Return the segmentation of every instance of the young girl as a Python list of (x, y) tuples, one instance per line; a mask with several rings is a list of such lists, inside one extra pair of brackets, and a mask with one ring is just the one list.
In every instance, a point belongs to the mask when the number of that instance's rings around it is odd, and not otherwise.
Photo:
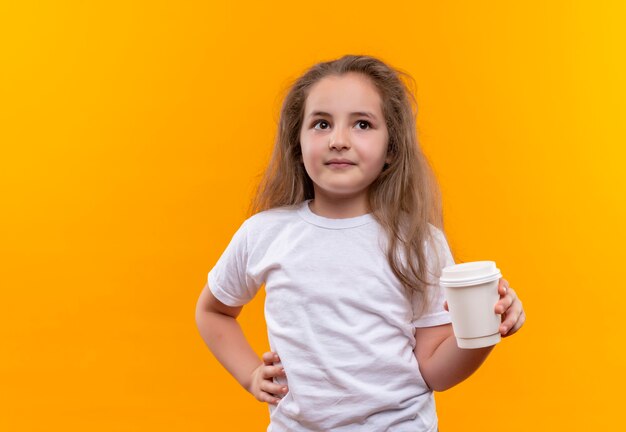
[[(270, 404), (270, 431), (437, 431), (437, 421), (433, 391), (443, 391), (463, 381), (480, 366), (493, 348), (458, 349), (438, 279), (443, 267), (455, 264), (442, 228), (442, 213), (437, 185), (416, 140), (414, 101), (400, 77), (404, 74), (369, 56), (345, 56), (337, 60), (316, 64), (294, 83), (283, 104), (273, 156), (251, 207), (253, 215), (243, 223), (208, 276), (208, 282), (198, 300), (196, 319), (202, 337), (216, 357), (241, 385), (259, 400)], [(236, 319), (244, 304), (250, 301), (264, 283), (266, 292), (265, 315), (271, 352), (259, 359), (248, 344)], [(521, 303), (504, 278), (499, 281), (500, 298), (493, 312), (502, 314), (501, 336), (514, 334), (526, 320)]]

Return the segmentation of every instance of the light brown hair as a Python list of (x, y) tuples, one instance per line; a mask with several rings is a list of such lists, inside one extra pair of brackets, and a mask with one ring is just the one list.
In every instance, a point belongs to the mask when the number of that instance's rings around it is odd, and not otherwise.
[(377, 58), (360, 55), (347, 55), (335, 60), (318, 63), (310, 68), (292, 84), (282, 104), (273, 153), (249, 209), (250, 214), (278, 207), (297, 204), (314, 197), (313, 184), (301, 160), (300, 133), (302, 127), (306, 100), (312, 86), (325, 77), (350, 73), (359, 73), (369, 78), (379, 92), (382, 102), (382, 109), (389, 135), (388, 150), (391, 160), (368, 189), (368, 199), (371, 212), (387, 234), (387, 256), (391, 269), (408, 292), (421, 296), (422, 313), (429, 298), (427, 267), (423, 244), (434, 241), (431, 225), (443, 231), (443, 220), (440, 191), (432, 169), (418, 144), (415, 121), (417, 106), (414, 95), (408, 88), (408, 83), (414, 83), (412, 77), (404, 72), (389, 66)]

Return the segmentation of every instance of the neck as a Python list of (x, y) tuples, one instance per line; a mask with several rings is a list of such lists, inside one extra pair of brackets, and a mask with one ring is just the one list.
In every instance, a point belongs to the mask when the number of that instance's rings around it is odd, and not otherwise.
[(369, 213), (370, 211), (366, 196), (362, 195), (353, 197), (330, 197), (319, 194), (316, 194), (315, 198), (309, 203), (309, 207), (312, 212), (320, 216), (334, 219), (349, 218), (360, 216)]

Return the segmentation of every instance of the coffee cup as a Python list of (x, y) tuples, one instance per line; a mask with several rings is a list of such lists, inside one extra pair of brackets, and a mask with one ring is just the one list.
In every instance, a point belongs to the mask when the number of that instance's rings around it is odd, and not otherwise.
[(501, 315), (495, 313), (495, 306), (499, 299), (498, 286), (501, 274), (494, 261), (476, 261), (444, 267), (439, 281), (444, 290), (458, 347), (465, 349), (472, 349), (495, 345), (501, 340), (499, 329), (501, 322)]

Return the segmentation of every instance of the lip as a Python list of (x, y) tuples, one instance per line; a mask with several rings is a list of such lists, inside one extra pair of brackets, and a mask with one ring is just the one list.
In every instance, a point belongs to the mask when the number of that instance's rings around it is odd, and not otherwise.
[(329, 165), (334, 165), (343, 166), (352, 165), (356, 165), (355, 163), (349, 160), (345, 159), (331, 159), (324, 164)]

